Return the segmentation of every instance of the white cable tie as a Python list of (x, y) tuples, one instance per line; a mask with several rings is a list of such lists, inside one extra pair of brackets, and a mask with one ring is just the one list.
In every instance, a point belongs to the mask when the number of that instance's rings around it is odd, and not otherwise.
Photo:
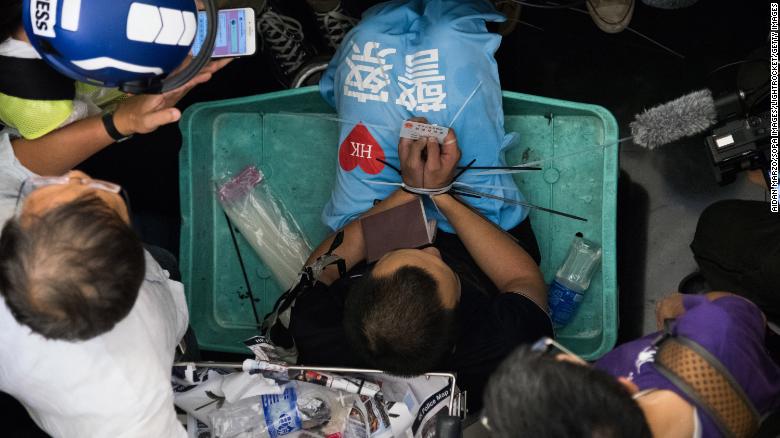
[(364, 179), (362, 181), (368, 184), (390, 186), (395, 186), (400, 187), (404, 189), (409, 192), (420, 195), (425, 196), (435, 196), (447, 193), (451, 190), (455, 182), (449, 185), (444, 187), (431, 189), (427, 188), (420, 188), (409, 186), (404, 183), (383, 182), (379, 181), (375, 181)]
[(365, 179), (361, 180), (365, 183), (375, 185), (392, 186), (403, 187), (403, 183), (387, 182), (377, 181)]
[(431, 189), (427, 188), (423, 188), (413, 187), (402, 183), (402, 187), (407, 191), (412, 193), (430, 197), (444, 194), (449, 192), (452, 188), (453, 184), (448, 185), (440, 188)]
[(452, 120), (448, 126), (451, 129), (455, 123), (468, 105), (476, 94), (483, 84), (483, 81), (480, 81), (465, 101)]
[(534, 161), (513, 165), (510, 167), (516, 167), (516, 169), (505, 169), (489, 170), (471, 173), (471, 176), (480, 176), (495, 175), (514, 174), (527, 172), (535, 169), (524, 169), (524, 167), (535, 167), (550, 162), (561, 159), (585, 154), (602, 150), (610, 146), (617, 145), (633, 139), (633, 136), (619, 138), (618, 140), (603, 144), (599, 144), (588, 146), (572, 152)]
[(417, 195), (430, 196), (443, 195), (451, 190), (454, 183), (444, 187), (440, 187), (436, 189), (427, 189), (420, 187), (415, 187), (409, 186), (403, 183), (395, 183), (380, 181), (373, 181), (369, 179), (364, 179), (363, 182), (367, 184), (372, 184), (380, 186), (391, 186), (400, 187), (404, 189), (409, 192), (413, 193)]
[(476, 188), (489, 189), (503, 190), (512, 191), (520, 191), (515, 185), (514, 187), (498, 185), (482, 184), (473, 184), (457, 181), (452, 183), (455, 186), (465, 186), (463, 187), (478, 189)]

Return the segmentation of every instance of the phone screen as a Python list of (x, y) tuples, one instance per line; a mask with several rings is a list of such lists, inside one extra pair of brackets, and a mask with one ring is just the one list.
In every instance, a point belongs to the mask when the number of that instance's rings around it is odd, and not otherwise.
[[(247, 34), (254, 35), (254, 32), (248, 29), (247, 24), (246, 9), (231, 9), (227, 10), (220, 10), (218, 14), (218, 27), (217, 36), (212, 57), (226, 57), (247, 55), (251, 54), (247, 47)], [(193, 56), (198, 54), (206, 37), (208, 23), (206, 13), (202, 11), (198, 13), (198, 26), (196, 38), (192, 48)]]

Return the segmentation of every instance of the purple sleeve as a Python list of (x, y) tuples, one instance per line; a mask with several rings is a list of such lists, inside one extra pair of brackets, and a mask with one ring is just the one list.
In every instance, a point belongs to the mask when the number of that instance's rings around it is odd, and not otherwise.
[(705, 304), (710, 302), (705, 295), (692, 295), (686, 294), (683, 298), (683, 305), (686, 312), (700, 305)]
[(765, 333), (765, 323), (762, 313), (756, 305), (747, 299), (735, 296), (727, 296), (711, 301), (703, 295), (684, 296), (684, 305), (686, 312), (677, 322), (676, 333), (696, 339), (702, 337), (713, 342), (721, 342), (725, 339), (732, 339), (736, 336), (752, 338), (763, 344)]

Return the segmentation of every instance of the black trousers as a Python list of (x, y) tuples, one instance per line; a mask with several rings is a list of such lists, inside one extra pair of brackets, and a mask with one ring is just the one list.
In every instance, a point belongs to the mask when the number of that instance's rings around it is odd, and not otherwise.
[[(499, 291), (483, 271), (479, 268), (458, 236), (454, 234), (438, 231), (434, 246), (440, 250), (443, 260), (459, 275), (462, 282), (470, 284), (471, 288), (482, 291), (488, 295), (497, 295)], [(527, 253), (539, 265), (541, 257), (536, 237), (531, 225), (530, 217), (515, 227), (507, 231)]]
[(691, 248), (702, 274), (713, 290), (731, 292), (749, 299), (758, 305), (770, 321), (780, 322), (780, 215), (771, 213), (768, 202), (729, 200), (715, 203), (707, 208), (701, 215)]

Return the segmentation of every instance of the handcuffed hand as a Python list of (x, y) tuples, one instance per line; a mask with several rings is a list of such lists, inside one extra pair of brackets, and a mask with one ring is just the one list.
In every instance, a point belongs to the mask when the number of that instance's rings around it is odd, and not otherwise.
[[(454, 131), (451, 128), (444, 142), (441, 146), (436, 138), (422, 138), (418, 140), (401, 139), (398, 147), (402, 176), (404, 184), (411, 187), (430, 189), (444, 188), (452, 183), (461, 154)], [(425, 118), (415, 118), (411, 121), (427, 123)]]

